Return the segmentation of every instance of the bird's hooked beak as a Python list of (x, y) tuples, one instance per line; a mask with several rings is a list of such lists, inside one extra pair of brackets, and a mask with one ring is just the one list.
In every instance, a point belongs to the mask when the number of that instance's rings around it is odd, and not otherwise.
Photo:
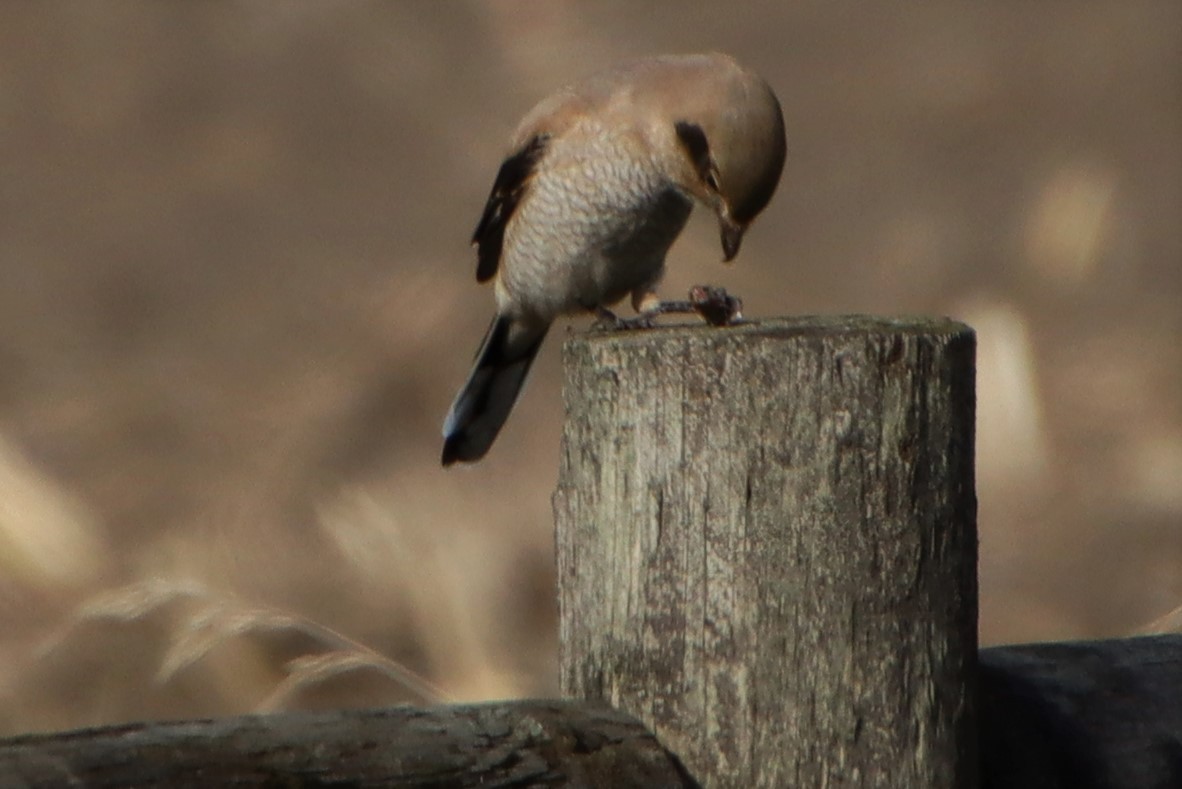
[(724, 214), (719, 216), (721, 243), (724, 254), (724, 262), (731, 262), (736, 256), (739, 250), (745, 230), (744, 226)]

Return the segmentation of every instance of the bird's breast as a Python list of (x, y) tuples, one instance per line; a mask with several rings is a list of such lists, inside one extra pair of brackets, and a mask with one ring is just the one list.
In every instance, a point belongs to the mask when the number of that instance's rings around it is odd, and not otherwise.
[(561, 314), (613, 303), (634, 289), (655, 282), (663, 269), (665, 254), (686, 223), (693, 202), (666, 178), (658, 165), (632, 137), (605, 133), (570, 142), (560, 140), (552, 144), (506, 229), (498, 286), (498, 300), (502, 312), (525, 312), (549, 321)]

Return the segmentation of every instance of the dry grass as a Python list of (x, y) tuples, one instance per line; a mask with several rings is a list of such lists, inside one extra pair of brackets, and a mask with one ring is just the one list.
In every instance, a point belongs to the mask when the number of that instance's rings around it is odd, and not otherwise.
[(130, 623), (144, 619), (164, 607), (188, 603), (169, 639), (169, 646), (152, 680), (161, 684), (170, 682), (177, 674), (202, 659), (228, 639), (245, 638), (260, 634), (295, 633), (307, 636), (326, 651), (295, 657), (284, 664), (285, 676), (254, 709), (255, 713), (280, 710), (296, 693), (318, 683), (353, 671), (370, 670), (411, 693), (419, 703), (437, 704), (452, 701), (445, 692), (400, 663), (324, 625), (301, 616), (215, 594), (197, 582), (154, 578), (98, 594), (83, 602), (66, 620), (60, 629), (42, 644), (37, 651), (42, 658), (61, 648), (83, 624), (95, 622)]
[(1178, 606), (1164, 615), (1138, 628), (1133, 635), (1158, 635), (1176, 633), (1182, 633), (1182, 606)]

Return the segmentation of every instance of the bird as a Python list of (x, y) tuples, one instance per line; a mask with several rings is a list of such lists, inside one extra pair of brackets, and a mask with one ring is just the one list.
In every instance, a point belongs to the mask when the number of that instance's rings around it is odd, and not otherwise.
[[(443, 426), (442, 466), (480, 460), (487, 453), (507, 419), (550, 326), (559, 316), (590, 312), (624, 327), (640, 325), (669, 307), (656, 296), (668, 250), (683, 229), (696, 201), (717, 215), (724, 262), (734, 260), (748, 226), (768, 204), (779, 183), (787, 152), (782, 107), (768, 82), (723, 52), (654, 56), (626, 62), (566, 86), (539, 102), (518, 124), (473, 235), (478, 283), (493, 282), (496, 310), (468, 376), (451, 405)], [(633, 324), (616, 318), (609, 308), (628, 295), (638, 316)]]

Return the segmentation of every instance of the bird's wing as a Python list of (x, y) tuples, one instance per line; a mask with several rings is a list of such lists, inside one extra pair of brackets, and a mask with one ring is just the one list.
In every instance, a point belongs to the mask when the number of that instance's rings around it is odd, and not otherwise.
[(549, 138), (548, 134), (535, 134), (527, 142), (504, 161), (499, 170), (479, 222), (471, 240), (478, 248), (477, 282), (484, 282), (492, 278), (498, 269), (506, 226), (525, 193), (538, 162), (544, 153)]

